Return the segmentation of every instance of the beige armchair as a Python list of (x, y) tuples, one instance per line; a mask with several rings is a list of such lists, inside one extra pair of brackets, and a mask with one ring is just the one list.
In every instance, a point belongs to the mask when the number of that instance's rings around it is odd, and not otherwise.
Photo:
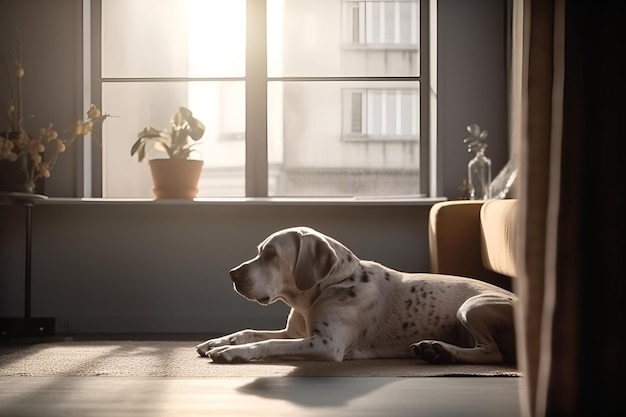
[(431, 272), (436, 273), (456, 275), (479, 279), (510, 290), (512, 286), (511, 280), (516, 276), (515, 247), (517, 220), (516, 210), (517, 200), (507, 199), (503, 200), (466, 200), (439, 202), (431, 208), (429, 219), (429, 237)]

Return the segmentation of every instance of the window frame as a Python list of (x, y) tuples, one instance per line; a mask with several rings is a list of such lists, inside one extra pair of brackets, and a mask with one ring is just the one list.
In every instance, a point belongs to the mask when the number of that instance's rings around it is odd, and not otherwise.
[[(420, 53), (419, 76), (366, 76), (318, 77), (269, 77), (267, 71), (267, 33), (266, 0), (246, 0), (246, 73), (243, 79), (246, 85), (245, 124), (246, 153), (245, 158), (245, 198), (261, 198), (268, 197), (269, 168), (267, 138), (267, 92), (269, 83), (275, 81), (412, 81), (419, 83), (419, 144), (420, 148), (419, 177), (421, 194), (428, 198), (433, 197), (436, 192), (436, 182), (434, 169), (435, 145), (432, 130), (434, 121), (432, 117), (430, 37), (431, 0), (419, 0), (419, 38), (418, 48)], [(84, 99), (101, 107), (103, 82), (111, 81), (102, 77), (101, 56), (102, 0), (83, 0), (84, 10), (83, 19), (90, 22), (84, 22), (84, 41), (90, 45), (90, 51), (85, 51), (84, 58), (85, 79), (84, 83), (90, 97)], [(103, 156), (101, 147), (94, 146), (86, 150), (85, 181), (89, 181), (87, 171), (91, 172), (91, 197), (103, 197)], [(192, 77), (177, 79), (183, 81), (194, 81)], [(219, 80), (221, 78), (210, 78), (206, 81)], [(227, 80), (241, 80), (241, 78), (234, 77)], [(102, 131), (95, 131), (94, 135), (101, 135)], [(146, 77), (143, 81), (155, 81)]]

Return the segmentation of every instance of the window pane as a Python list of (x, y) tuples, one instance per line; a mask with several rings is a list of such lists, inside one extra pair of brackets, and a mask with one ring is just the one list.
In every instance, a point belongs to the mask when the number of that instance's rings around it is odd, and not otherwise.
[[(152, 197), (152, 181), (147, 160), (139, 164), (136, 157), (130, 157), (130, 150), (138, 132), (148, 125), (161, 129), (168, 129), (171, 116), (180, 106), (186, 106), (205, 124), (206, 130), (192, 158), (205, 160), (197, 197), (245, 196), (244, 172), (245, 156), (245, 87), (243, 82), (109, 82), (102, 85), (102, 106), (107, 112), (120, 117), (110, 119), (103, 126), (103, 196), (120, 198), (141, 197)], [(155, 152), (148, 156), (164, 157), (164, 153)]]
[(129, 77), (194, 77), (243, 76), (245, 72), (245, 43), (246, 25), (245, 0), (102, 0), (102, 76), (106, 78)]
[(306, 76), (419, 76), (418, 34), (419, 30), (419, 0), (377, 1), (312, 0), (267, 0), (268, 76), (273, 77)]
[[(415, 82), (270, 82), (268, 86), (268, 128), (269, 196), (383, 196), (420, 194), (419, 165), (419, 84)], [(353, 118), (367, 118), (358, 121)], [(365, 131), (358, 131), (365, 125)]]

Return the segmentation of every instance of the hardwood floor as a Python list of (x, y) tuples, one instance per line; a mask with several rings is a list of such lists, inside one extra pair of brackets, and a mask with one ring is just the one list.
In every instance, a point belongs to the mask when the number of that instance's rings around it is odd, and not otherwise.
[(14, 417), (99, 416), (239, 416), (360, 416), (403, 416), (520, 417), (518, 394), (522, 378), (492, 377), (440, 377), (418, 378), (396, 377), (292, 377), (230, 378), (90, 377), (0, 377), (0, 416)]

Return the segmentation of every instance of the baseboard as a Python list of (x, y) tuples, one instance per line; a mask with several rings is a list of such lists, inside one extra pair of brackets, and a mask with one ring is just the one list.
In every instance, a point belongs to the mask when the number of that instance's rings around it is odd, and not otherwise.
[(32, 317), (28, 318), (24, 317), (0, 317), (0, 342), (7, 342), (15, 339), (32, 338), (37, 338), (50, 337), (55, 335), (55, 317)]

